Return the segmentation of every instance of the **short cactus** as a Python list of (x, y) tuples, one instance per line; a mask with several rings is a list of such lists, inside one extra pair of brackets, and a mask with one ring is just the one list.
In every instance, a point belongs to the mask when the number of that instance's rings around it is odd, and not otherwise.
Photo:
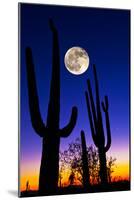
[(84, 131), (81, 131), (81, 139), (82, 153), (82, 163), (83, 177), (82, 176), (83, 181), (83, 185), (85, 189), (88, 189), (89, 187), (89, 171), (88, 162), (87, 149), (85, 137), (85, 135)]

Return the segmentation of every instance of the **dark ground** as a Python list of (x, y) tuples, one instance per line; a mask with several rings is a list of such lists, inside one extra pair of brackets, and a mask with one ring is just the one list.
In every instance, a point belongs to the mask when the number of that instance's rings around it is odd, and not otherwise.
[[(121, 191), (126, 191), (130, 190), (130, 182), (128, 181), (117, 181), (119, 182), (114, 182), (104, 187), (101, 186), (103, 185), (98, 185), (90, 186), (88, 190), (86, 190), (80, 186), (71, 186), (60, 188), (54, 193), (50, 192), (48, 193), (44, 193), (43, 197), (44, 196), (53, 195), (57, 195), (74, 194), (87, 193), (104, 192)], [(19, 197), (26, 197), (43, 196), (39, 194), (38, 191), (34, 191), (30, 190), (31, 191), (23, 191), (21, 192), (21, 196)]]

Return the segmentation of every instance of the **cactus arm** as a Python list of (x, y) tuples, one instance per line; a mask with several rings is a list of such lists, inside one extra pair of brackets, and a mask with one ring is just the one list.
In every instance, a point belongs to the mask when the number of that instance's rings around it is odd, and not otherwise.
[[(88, 91), (90, 99), (92, 111), (92, 113), (94, 121), (94, 125), (97, 130), (97, 120), (95, 108), (93, 97), (91, 86), (89, 78), (87, 81), (88, 89)], [(87, 96), (88, 98), (88, 95)]]
[(58, 131), (59, 132), (59, 136), (62, 137), (68, 137), (74, 128), (76, 124), (77, 118), (77, 114), (78, 116), (77, 112), (78, 114), (77, 107), (73, 107), (72, 110), (72, 112), (70, 120), (68, 124), (69, 125), (67, 125), (63, 128)]
[(95, 65), (93, 65), (93, 69), (95, 82), (96, 97), (96, 102), (97, 114), (99, 122), (98, 121), (99, 124), (101, 129), (103, 130), (102, 119), (101, 111), (100, 104), (99, 89), (98, 85), (98, 81), (96, 69)]
[(28, 87), (29, 99), (29, 103), (30, 113), (32, 125), (35, 130), (40, 137), (41, 137), (45, 136), (43, 134), (46, 129), (45, 125), (42, 120), (39, 108), (38, 96), (37, 91), (35, 77), (34, 66), (33, 61), (31, 48), (27, 47), (26, 50), (26, 57), (27, 73)]
[(108, 108), (109, 104), (108, 106), (108, 98), (109, 97), (105, 96), (105, 105), (103, 101), (102, 103), (102, 106), (103, 110), (105, 113), (106, 124), (107, 134), (107, 143), (105, 147), (105, 151), (106, 153), (109, 149), (111, 145), (111, 132), (109, 119)]
[(87, 91), (85, 92), (87, 107), (88, 113), (90, 126), (93, 140), (96, 146), (98, 146), (97, 137), (95, 133), (94, 127), (92, 119), (91, 110), (89, 100)]
[(49, 26), (52, 31), (53, 33), (53, 31), (56, 32), (57, 32), (52, 19), (50, 17), (49, 22)]
[(108, 98), (109, 97), (105, 96), (105, 105), (103, 101), (102, 103), (102, 107), (104, 112), (107, 112), (109, 107), (108, 102)]
[(97, 120), (98, 124), (97, 122), (99, 128), (99, 132), (100, 132), (103, 143), (105, 144), (104, 130), (103, 126), (102, 117), (100, 103), (99, 90), (98, 81), (96, 69), (95, 65), (93, 65), (93, 69), (95, 82), (96, 97), (96, 104), (97, 116)]
[(100, 114), (100, 102), (99, 93), (98, 80), (97, 76), (96, 69), (95, 65), (93, 65), (93, 69), (95, 82), (96, 98), (96, 104), (97, 110), (97, 114)]

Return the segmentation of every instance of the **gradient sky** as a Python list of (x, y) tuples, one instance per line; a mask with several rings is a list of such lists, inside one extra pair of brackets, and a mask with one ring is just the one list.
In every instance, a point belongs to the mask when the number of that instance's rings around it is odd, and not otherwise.
[[(60, 56), (61, 72), (61, 101), (60, 126), (63, 127), (69, 122), (72, 106), (76, 105), (78, 108), (78, 118), (77, 123), (73, 131), (69, 137), (65, 139), (61, 139), (61, 150), (68, 148), (68, 143), (75, 140), (75, 138), (79, 137), (82, 128), (85, 132), (88, 145), (94, 144), (92, 140), (84, 93), (87, 88), (86, 79), (90, 78), (94, 94), (94, 81), (93, 77), (92, 64), (96, 64), (96, 66), (99, 82), (101, 100), (103, 100), (104, 95), (108, 95), (109, 101), (109, 111), (111, 127), (112, 141), (112, 146), (107, 155), (111, 155), (117, 158), (117, 163), (127, 168), (126, 173), (128, 176), (129, 144), (129, 88), (130, 76), (129, 72), (130, 64), (130, 54), (129, 56), (130, 45), (129, 41), (130, 37), (130, 12), (126, 10), (99, 9), (95, 8), (66, 7), (57, 6), (21, 4), (20, 15), (20, 45), (21, 81), (21, 105), (20, 149), (21, 167), (21, 177), (27, 179), (29, 175), (28, 172), (34, 175), (38, 173), (41, 155), (41, 138), (36, 134), (31, 125), (28, 101), (28, 96), (26, 74), (25, 49), (28, 45), (32, 48), (35, 67), (37, 85), (41, 114), (44, 121), (46, 123), (47, 112), (50, 88), (51, 72), (52, 67), (51, 63), (52, 53), (52, 34), (48, 25), (48, 20), (51, 16), (59, 33)], [(90, 57), (90, 64), (88, 69), (84, 74), (77, 76), (70, 73), (66, 70), (64, 63), (64, 56), (67, 50), (74, 46), (79, 46), (85, 49)]]

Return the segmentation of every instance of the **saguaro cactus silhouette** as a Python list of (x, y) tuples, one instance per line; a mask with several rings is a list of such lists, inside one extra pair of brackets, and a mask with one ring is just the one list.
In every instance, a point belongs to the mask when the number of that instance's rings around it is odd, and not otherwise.
[(82, 152), (82, 163), (83, 175), (82, 179), (83, 177), (83, 185), (85, 189), (88, 189), (89, 187), (89, 169), (88, 164), (87, 149), (86, 144), (85, 135), (84, 131), (81, 131), (81, 138)]
[(77, 108), (73, 106), (71, 117), (68, 125), (61, 129), (59, 128), (60, 112), (60, 58), (59, 49), (58, 34), (56, 29), (53, 23), (52, 19), (49, 20), (49, 25), (52, 32), (53, 43), (52, 52), (52, 75), (50, 91), (50, 95), (48, 107), (47, 121), (46, 125), (43, 121), (40, 113), (38, 97), (37, 91), (35, 74), (34, 69), (34, 65), (32, 56), (32, 52), (31, 48), (27, 47), (26, 50), (26, 57), (27, 73), (28, 87), (29, 105), (32, 125), (37, 134), (42, 138), (42, 153), (40, 169), (39, 182), (39, 192), (42, 194), (46, 192), (55, 192), (58, 186), (59, 164), (59, 155), (60, 137), (68, 137), (71, 133), (76, 124), (77, 116)]
[(104, 111), (105, 115), (106, 124), (107, 138), (107, 142), (105, 145), (105, 137), (102, 118), (102, 113), (100, 103), (99, 91), (97, 75), (95, 65), (93, 65), (93, 69), (95, 82), (96, 100), (96, 107), (95, 109), (95, 105), (92, 92), (90, 81), (88, 78), (87, 82), (88, 88), (88, 93), (87, 91), (85, 92), (87, 107), (90, 125), (92, 136), (93, 140), (95, 144), (98, 149), (100, 165), (100, 174), (101, 182), (103, 185), (107, 184), (108, 180), (107, 179), (107, 174), (106, 157), (106, 153), (109, 149), (111, 145), (111, 135), (109, 117), (108, 109), (109, 105), (108, 102), (108, 98), (109, 97), (105, 96), (105, 102), (103, 102), (101, 103), (103, 111)]

